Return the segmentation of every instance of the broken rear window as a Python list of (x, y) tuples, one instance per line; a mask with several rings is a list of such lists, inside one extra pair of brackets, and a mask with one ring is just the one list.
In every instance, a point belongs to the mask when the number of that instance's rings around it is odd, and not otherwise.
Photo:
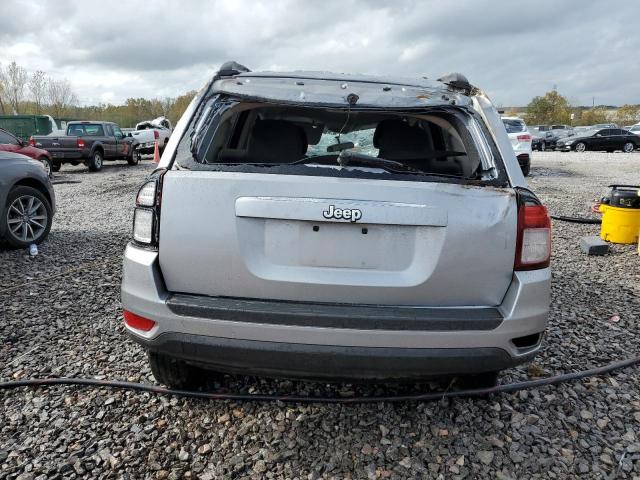
[(481, 154), (475, 143), (469, 127), (462, 118), (464, 114), (446, 112), (442, 109), (417, 113), (304, 107), (298, 106), (226, 101), (209, 102), (192, 121), (193, 128), (180, 142), (176, 159), (179, 168), (194, 168), (194, 163), (212, 168), (197, 168), (219, 170), (285, 174), (301, 174), (301, 167), (312, 169), (315, 175), (348, 176), (355, 171), (385, 174), (389, 176), (435, 176), (479, 180), (483, 173)]

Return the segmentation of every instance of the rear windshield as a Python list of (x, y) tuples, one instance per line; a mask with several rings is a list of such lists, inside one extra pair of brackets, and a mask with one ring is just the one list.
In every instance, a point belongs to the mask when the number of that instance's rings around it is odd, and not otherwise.
[[(398, 112), (326, 108), (242, 102), (244, 101), (211, 102), (192, 118), (192, 126), (181, 139), (176, 153), (176, 165), (180, 168), (284, 174), (359, 177), (367, 176), (362, 173), (381, 175), (389, 179), (412, 180), (406, 176), (467, 180), (504, 180), (503, 169), (483, 168), (497, 156), (495, 145), (487, 140), (488, 134), (481, 125), (473, 134), (467, 125), (472, 119), (460, 112), (446, 112), (442, 109), (416, 112)], [(482, 140), (480, 148), (476, 147), (479, 135)]]
[(72, 136), (104, 136), (103, 126), (99, 124), (73, 124), (68, 126), (67, 135)]
[(507, 133), (515, 133), (524, 132), (526, 129), (526, 125), (522, 120), (508, 119), (502, 119), (504, 125), (506, 129)]

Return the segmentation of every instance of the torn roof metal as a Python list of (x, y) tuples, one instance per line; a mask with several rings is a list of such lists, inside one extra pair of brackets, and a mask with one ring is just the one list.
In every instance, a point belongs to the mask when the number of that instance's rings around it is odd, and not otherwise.
[(470, 107), (472, 102), (470, 97), (460, 90), (439, 81), (430, 80), (426, 78), (398, 78), (311, 71), (279, 72), (246, 72), (220, 78), (213, 82), (211, 93), (223, 93), (255, 100), (311, 105), (348, 107), (347, 96), (358, 95), (357, 103), (352, 108), (385, 108), (401, 109), (453, 105), (461, 107)]

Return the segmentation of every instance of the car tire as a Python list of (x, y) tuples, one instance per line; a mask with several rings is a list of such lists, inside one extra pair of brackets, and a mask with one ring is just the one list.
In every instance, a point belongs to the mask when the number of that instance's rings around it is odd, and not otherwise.
[(523, 175), (526, 177), (529, 176), (530, 172), (530, 165), (526, 165), (526, 166), (521, 167)]
[(630, 153), (634, 151), (635, 147), (634, 143), (630, 142), (628, 142), (624, 144), (622, 149), (624, 153)]
[(540, 146), (539, 150), (543, 152), (546, 150), (546, 145), (543, 141)]
[(95, 150), (92, 154), (88, 162), (88, 167), (91, 172), (96, 172), (101, 170), (104, 162), (104, 158), (102, 152), (99, 150)]
[(194, 390), (201, 386), (205, 383), (206, 375), (204, 371), (196, 367), (190, 365), (178, 359), (162, 354), (154, 352), (147, 352), (148, 359), (154, 378), (160, 383), (174, 389), (183, 390)]
[[(32, 187), (26, 186), (18, 186), (11, 189), (7, 197), (7, 201), (3, 210), (3, 219), (5, 232), (4, 239), (9, 246), (15, 248), (26, 248), (32, 244), (39, 244), (46, 239), (51, 228), (53, 216), (51, 205), (49, 201), (42, 192)], [(26, 223), (23, 217), (25, 214), (30, 218)]]
[(131, 153), (129, 157), (128, 156), (127, 161), (129, 165), (134, 166), (138, 164), (140, 159), (140, 155), (136, 148), (133, 145), (131, 148)]
[(583, 152), (587, 150), (587, 145), (583, 142), (579, 142), (574, 146), (574, 150), (577, 152)]
[(61, 167), (61, 163), (55, 161), (51, 163), (51, 169), (53, 172), (57, 172), (60, 171)]
[(44, 166), (48, 176), (51, 178), (53, 176), (52, 174), (53, 172), (52, 163), (48, 158), (43, 156), (43, 157), (38, 158), (38, 162), (39, 160)]

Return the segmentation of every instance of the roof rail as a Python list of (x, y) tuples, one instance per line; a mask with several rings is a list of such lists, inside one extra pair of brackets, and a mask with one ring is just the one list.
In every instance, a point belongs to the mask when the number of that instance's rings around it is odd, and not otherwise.
[(471, 85), (466, 76), (460, 73), (455, 72), (443, 76), (437, 80), (454, 89), (461, 90), (468, 96), (474, 89), (473, 85)]

